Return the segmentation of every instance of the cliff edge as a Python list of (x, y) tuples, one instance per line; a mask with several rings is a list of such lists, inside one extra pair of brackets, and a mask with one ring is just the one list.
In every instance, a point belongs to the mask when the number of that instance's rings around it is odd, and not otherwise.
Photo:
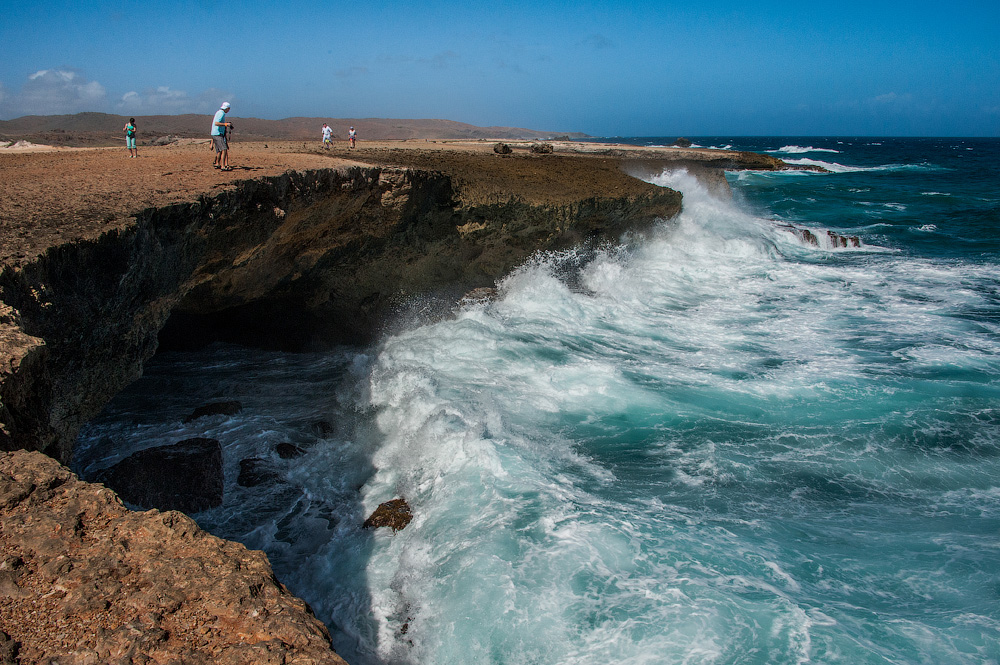
[(293, 596), (274, 576), (265, 554), (205, 533), (188, 517), (176, 511), (130, 512), (110, 489), (82, 481), (54, 460), (34, 451), (0, 453), (0, 625), (9, 649), (23, 663), (41, 663), (53, 658), (63, 665), (102, 663), (165, 663), (216, 664), (277, 663), (308, 665), (344, 665), (344, 661), (331, 650), (329, 633), (304, 602)]
[(139, 160), (124, 159), (122, 151), (83, 149), (0, 155), (0, 262), (0, 451), (0, 482), (0, 657), (38, 663), (57, 655), (60, 662), (338, 663), (324, 626), (274, 578), (265, 555), (210, 536), (177, 511), (132, 513), (104, 486), (83, 483), (52, 459), (69, 462), (78, 430), (135, 378), (158, 348), (191, 346), (218, 340), (292, 350), (374, 340), (408, 302), (453, 303), (468, 290), (488, 286), (536, 252), (611, 243), (678, 214), (681, 194), (628, 175), (665, 167), (691, 168), (724, 190), (723, 168), (781, 168), (780, 164), (741, 155), (596, 146), (515, 144), (502, 154), (486, 143), (413, 144), (406, 142), (319, 151), (314, 145), (235, 144), (230, 152), (235, 172), (213, 171), (206, 146), (196, 143), (144, 149)]

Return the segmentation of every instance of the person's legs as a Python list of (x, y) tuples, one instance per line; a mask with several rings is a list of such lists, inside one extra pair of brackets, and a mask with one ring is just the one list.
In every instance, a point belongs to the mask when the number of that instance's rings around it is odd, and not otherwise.
[(222, 165), (223, 170), (229, 170), (228, 151), (228, 147), (221, 152)]
[(224, 137), (213, 135), (212, 138), (215, 154), (213, 163), (213, 167), (218, 168), (222, 167), (222, 156), (223, 150), (227, 147), (225, 144)]

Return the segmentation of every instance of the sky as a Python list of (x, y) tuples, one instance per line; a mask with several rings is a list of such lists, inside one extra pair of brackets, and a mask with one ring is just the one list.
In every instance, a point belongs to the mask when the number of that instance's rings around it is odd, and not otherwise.
[(124, 1), (0, 0), (0, 119), (97, 111), (124, 115), (213, 113), (224, 100), (233, 103), (232, 117), (415, 118), (447, 119), (483, 126), (509, 126), (556, 132), (582, 132), (595, 136), (1000, 136), (1000, 0), (970, 1), (797, 0), (581, 1), (378, 0), (374, 2), (302, 1), (236, 3), (219, 0)]

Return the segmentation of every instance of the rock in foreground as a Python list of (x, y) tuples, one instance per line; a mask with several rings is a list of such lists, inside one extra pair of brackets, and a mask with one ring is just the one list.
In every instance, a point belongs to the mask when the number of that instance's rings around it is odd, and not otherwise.
[(61, 665), (92, 663), (213, 664), (277, 663), (311, 665), (345, 663), (331, 650), (329, 633), (304, 602), (290, 594), (275, 578), (265, 554), (209, 535), (182, 513), (151, 511), (140, 513), (129, 511), (112, 491), (100, 485), (82, 482), (66, 468), (38, 452), (0, 453), (0, 626), (18, 645), (17, 654), (22, 663), (48, 662), (56, 658)]

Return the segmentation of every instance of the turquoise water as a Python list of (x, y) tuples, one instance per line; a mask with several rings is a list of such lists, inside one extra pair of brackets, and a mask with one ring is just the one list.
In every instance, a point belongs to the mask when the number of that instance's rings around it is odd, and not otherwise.
[[(734, 200), (715, 200), (685, 173), (662, 174), (653, 181), (685, 193), (683, 214), (613, 248), (539, 256), (501, 280), (499, 297), (395, 335), (375, 348), (344, 348), (328, 354), (285, 355), (227, 347), (158, 356), (138, 382), (82, 433), (76, 468), (89, 472), (139, 448), (207, 434), (223, 441), (227, 478), (226, 504), (196, 516), (204, 527), (268, 552), (282, 580), (309, 602), (334, 633), (334, 646), (353, 665), (368, 663), (713, 663), (996, 663), (1000, 661), (1000, 183), (995, 139), (714, 138), (696, 144), (770, 152), (787, 161), (825, 164), (832, 172), (741, 173), (730, 176)], [(359, 524), (380, 502), (403, 495), (414, 509), (414, 522), (397, 534), (363, 531)], [(783, 223), (859, 236), (861, 248), (833, 249), (803, 244)], [(281, 481), (247, 489), (235, 483), (241, 458), (272, 459)], [(195, 405), (217, 398), (242, 400), (240, 415), (180, 423)], [(272, 446), (290, 440), (308, 451), (296, 460), (277, 460)]]

